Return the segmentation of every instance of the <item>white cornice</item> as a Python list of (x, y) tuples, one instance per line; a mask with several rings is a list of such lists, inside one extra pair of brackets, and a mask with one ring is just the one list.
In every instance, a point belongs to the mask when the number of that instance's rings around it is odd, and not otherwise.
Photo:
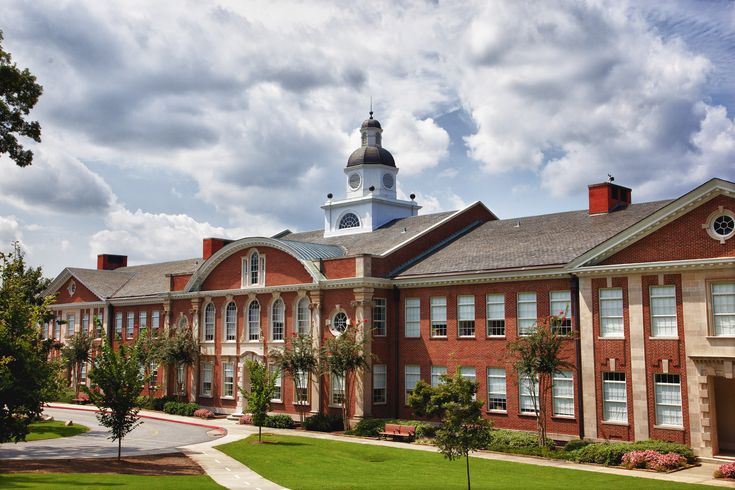
[(569, 278), (573, 274), (561, 267), (556, 266), (552, 268), (538, 269), (530, 269), (496, 272), (470, 273), (459, 273), (429, 276), (420, 276), (394, 279), (394, 284), (400, 288), (451, 286), (461, 284), (475, 284), (497, 282), (508, 282), (530, 280)]
[(102, 301), (96, 302), (85, 302), (65, 303), (53, 304), (49, 305), (49, 309), (76, 309), (96, 307), (104, 306), (106, 302)]
[(702, 269), (735, 268), (735, 257), (722, 257), (720, 258), (679, 260), (675, 261), (647, 262), (643, 263), (621, 264), (594, 266), (585, 267), (574, 270), (573, 274), (579, 276), (598, 275), (623, 274), (644, 272), (677, 271), (689, 269)]
[(159, 304), (163, 302), (166, 297), (168, 296), (164, 293), (151, 296), (128, 297), (122, 298), (112, 298), (108, 302), (114, 306), (127, 306), (138, 305)]

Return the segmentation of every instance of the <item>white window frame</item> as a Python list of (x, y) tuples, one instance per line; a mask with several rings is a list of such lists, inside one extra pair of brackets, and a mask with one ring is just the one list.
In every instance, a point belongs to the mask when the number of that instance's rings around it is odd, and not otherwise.
[[(244, 257), (242, 257), (241, 272), (241, 288), (254, 287), (265, 287), (266, 263), (266, 256), (257, 249), (253, 249)], [(258, 259), (255, 263), (255, 270), (253, 270), (253, 258), (255, 255)], [(253, 275), (254, 271), (256, 275), (256, 281), (253, 281)]]
[(85, 332), (87, 334), (91, 333), (90, 332), (90, 318), (89, 313), (86, 312), (82, 314), (81, 323), (81, 331)]
[(517, 295), (517, 324), (518, 336), (528, 336), (537, 325), (538, 317), (538, 313), (537, 296), (536, 292), (519, 292)]
[(444, 383), (442, 376), (447, 374), (448, 370), (447, 371), (447, 366), (431, 366), (431, 387), (437, 387)]
[(549, 295), (550, 315), (559, 317), (560, 321), (560, 325), (555, 330), (558, 335), (569, 335), (572, 331), (572, 313), (571, 290), (560, 290), (558, 291), (550, 291)]
[[(600, 288), (598, 294), (599, 300), (600, 336), (606, 338), (624, 338), (625, 325), (624, 322), (624, 297), (622, 288), (616, 287), (611, 288)], [(607, 295), (609, 297), (602, 297)]]
[(76, 315), (74, 314), (67, 314), (66, 317), (66, 336), (68, 337), (74, 335), (76, 332)]
[(383, 364), (379, 364), (377, 365), (373, 365), (372, 374), (373, 372), (372, 395), (372, 403), (375, 405), (383, 405), (387, 404), (387, 365)]
[(651, 337), (674, 338), (678, 337), (677, 303), (676, 298), (676, 285), (657, 285), (649, 287), (649, 308), (651, 327)]
[(153, 335), (157, 335), (157, 333), (160, 327), (160, 313), (158, 310), (154, 310), (151, 314), (151, 327)]
[[(295, 378), (293, 383), (294, 385), (294, 405), (309, 405), (309, 373), (299, 371), (295, 376), (301, 380), (301, 387), (299, 388), (297, 384)], [(304, 398), (299, 393), (299, 389), (304, 390)]]
[(205, 397), (212, 397), (213, 381), (213, 362), (206, 361), (201, 363), (201, 392), (200, 396)]
[[(654, 375), (654, 394), (656, 426), (662, 427), (683, 428), (683, 408), (681, 386), (681, 376), (677, 374), (658, 373)], [(674, 411), (675, 413), (666, 413), (666, 411)], [(670, 418), (673, 414), (674, 420)]]
[(447, 322), (447, 300), (446, 296), (435, 296), (430, 298), (430, 321), (431, 330), (430, 332), (431, 338), (447, 338), (447, 333), (448, 329)]
[[(568, 370), (555, 372), (552, 378), (552, 415), (556, 417), (575, 418), (575, 403), (573, 377), (572, 371)], [(570, 407), (572, 410), (564, 410), (565, 407)]]
[(223, 337), (225, 342), (235, 342), (237, 339), (237, 306), (234, 301), (230, 301), (225, 305), (224, 316), (224, 328)]
[(415, 388), (416, 384), (421, 380), (421, 376), (420, 365), (406, 364), (404, 367), (404, 398), (405, 396), (404, 404), (408, 407), (408, 399), (411, 393)]
[(230, 399), (234, 398), (234, 363), (230, 362), (223, 362), (222, 365), (222, 399)]
[[(507, 413), (508, 400), (507, 397), (507, 385), (506, 370), (503, 368), (487, 367), (487, 393), (488, 399), (487, 404), (488, 412)], [(492, 408), (502, 404), (503, 408)], [(502, 390), (501, 387), (501, 383), (497, 380), (502, 380)]]
[(79, 382), (82, 386), (87, 384), (87, 363), (85, 362), (81, 362), (80, 365)]
[(138, 315), (139, 317), (139, 331), (145, 328), (147, 328), (148, 324), (147, 319), (147, 311), (140, 311)]
[(373, 301), (372, 335), (375, 337), (385, 337), (387, 334), (387, 302), (385, 298), (374, 298)]
[(149, 365), (150, 376), (148, 380), (148, 385), (149, 391), (155, 390), (157, 382), (158, 372), (158, 363), (152, 361)]
[(277, 298), (271, 305), (270, 312), (270, 340), (273, 342), (285, 342), (286, 330), (285, 320), (286, 316), (285, 309), (285, 303), (281, 298)]
[[(710, 286), (710, 300), (712, 315), (712, 320), (711, 335), (718, 337), (735, 337), (735, 282), (713, 282)], [(728, 308), (728, 298), (732, 297), (733, 308)], [(720, 299), (724, 297), (724, 301)]]
[(120, 338), (122, 338), (123, 332), (123, 316), (122, 312), (117, 312), (115, 315), (115, 334)]
[[(336, 337), (341, 335), (346, 332), (350, 325), (350, 319), (346, 312), (340, 310), (335, 312), (331, 319), (329, 323), (329, 327), (332, 334)], [(342, 324), (344, 322), (344, 330), (340, 330), (337, 326)]]
[(476, 333), (475, 322), (475, 295), (457, 295), (457, 333), (459, 338), (474, 338)]
[(271, 365), (269, 368), (269, 372), (272, 374), (277, 372), (278, 374), (275, 379), (274, 388), (274, 397), (269, 401), (276, 403), (283, 403), (283, 372), (275, 365)]
[(214, 304), (211, 301), (204, 307), (203, 332), (203, 342), (214, 342), (215, 340), (216, 311)]
[(404, 336), (408, 338), (420, 338), (420, 298), (406, 298), (404, 306), (405, 310), (404, 317)]
[(332, 373), (330, 376), (330, 382), (329, 405), (331, 407), (342, 407), (342, 400), (344, 400), (345, 392), (345, 375), (339, 376)]
[[(261, 329), (260, 310), (261, 310), (259, 301), (255, 299), (248, 304), (248, 306), (246, 310), (248, 331), (248, 341), (255, 342), (259, 342), (261, 335), (260, 336)], [(253, 316), (253, 311), (257, 311), (257, 315)]]
[(61, 340), (61, 317), (57, 317), (54, 321), (53, 328), (53, 338), (56, 340)]
[(179, 363), (176, 368), (175, 392), (178, 394), (186, 394), (186, 367), (183, 363)]
[[(520, 414), (538, 416), (538, 411), (533, 406), (533, 400), (530, 389), (531, 383), (531, 379), (524, 376), (518, 378), (519, 396), (519, 410)], [(537, 404), (538, 404), (539, 388), (539, 383), (537, 379), (534, 389)], [(528, 400), (530, 408), (528, 410), (524, 404), (524, 400)]]
[[(487, 319), (486, 336), (489, 337), (505, 337), (506, 333), (505, 300), (505, 295), (502, 293), (490, 293), (486, 295), (486, 315)], [(502, 333), (496, 333), (501, 329), (502, 329)], [(502, 324), (498, 323), (492, 323), (495, 322), (502, 322)]]
[(126, 325), (126, 338), (129, 339), (133, 339), (134, 337), (135, 312), (128, 312), (127, 314)]
[[(628, 420), (627, 389), (627, 377), (625, 372), (602, 372), (602, 421), (608, 423), (627, 424)], [(612, 397), (611, 392), (616, 386), (615, 392), (624, 394), (622, 397)], [(619, 410), (611, 410), (616, 406)], [(619, 390), (622, 385), (622, 391)]]
[(309, 308), (310, 304), (309, 298), (303, 297), (298, 300), (296, 313), (297, 317), (296, 321), (297, 325), (297, 331), (299, 335), (311, 335), (311, 313)]

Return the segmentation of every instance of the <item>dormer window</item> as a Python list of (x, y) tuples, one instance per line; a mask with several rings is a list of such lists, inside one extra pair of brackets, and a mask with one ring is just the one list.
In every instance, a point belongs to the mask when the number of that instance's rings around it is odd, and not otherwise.
[(242, 283), (241, 287), (265, 286), (265, 256), (254, 249), (247, 257), (243, 257), (242, 262)]
[(341, 219), (339, 223), (339, 229), (343, 229), (354, 228), (360, 227), (360, 222), (358, 217), (353, 213), (346, 213)]

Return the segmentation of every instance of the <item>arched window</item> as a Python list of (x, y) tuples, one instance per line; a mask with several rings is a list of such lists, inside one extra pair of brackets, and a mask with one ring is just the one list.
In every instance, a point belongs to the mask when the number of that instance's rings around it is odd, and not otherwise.
[(204, 341), (214, 341), (215, 319), (215, 309), (214, 304), (210, 303), (205, 307), (204, 322)]
[(271, 313), (271, 338), (275, 341), (280, 341), (284, 340), (285, 332), (285, 306), (283, 301), (279, 298), (273, 303)]
[(260, 339), (260, 306), (257, 300), (253, 300), (250, 304), (248, 308), (248, 339), (252, 341), (256, 341)]
[(358, 217), (353, 213), (346, 213), (340, 220), (338, 228), (340, 229), (355, 228), (360, 226), (360, 222)]
[(311, 330), (311, 326), (309, 304), (309, 299), (305, 297), (298, 302), (297, 309), (297, 330), (299, 335), (309, 335)]
[(237, 310), (236, 306), (234, 302), (229, 302), (226, 308), (225, 315), (225, 339), (228, 341), (232, 341), (236, 339), (236, 324)]
[(331, 330), (335, 335), (339, 335), (345, 332), (347, 328), (348, 324), (348, 320), (347, 315), (343, 312), (338, 312), (333, 318), (331, 326)]
[(249, 269), (250, 277), (250, 284), (253, 285), (259, 284), (259, 274), (260, 270), (259, 263), (259, 254), (254, 251), (250, 256), (250, 271)]

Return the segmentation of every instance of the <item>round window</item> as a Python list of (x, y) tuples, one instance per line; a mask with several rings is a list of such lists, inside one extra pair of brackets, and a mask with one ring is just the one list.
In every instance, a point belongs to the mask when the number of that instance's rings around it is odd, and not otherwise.
[(383, 175), (383, 186), (388, 189), (392, 189), (394, 184), (394, 179), (392, 175), (387, 173)]
[(359, 173), (354, 173), (350, 175), (349, 180), (349, 186), (354, 190), (359, 188), (361, 183), (361, 177)]
[(711, 237), (723, 243), (728, 239), (735, 236), (735, 213), (725, 209), (721, 208), (719, 210), (711, 214), (706, 225), (705, 224), (708, 233)]
[(343, 312), (338, 312), (333, 318), (331, 325), (331, 329), (332, 333), (336, 335), (340, 335), (346, 331), (348, 324), (348, 320), (347, 315)]

